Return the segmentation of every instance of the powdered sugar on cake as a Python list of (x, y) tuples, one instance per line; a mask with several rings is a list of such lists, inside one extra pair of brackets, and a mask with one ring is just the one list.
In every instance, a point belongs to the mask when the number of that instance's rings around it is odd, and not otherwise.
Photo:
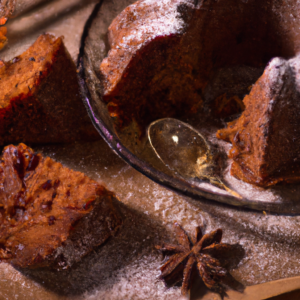
[[(182, 31), (184, 27), (184, 22), (179, 13), (178, 7), (183, 4), (191, 7), (195, 7), (190, 0), (163, 0), (159, 1), (153, 0), (146, 0), (142, 1), (138, 1), (130, 6), (120, 15), (123, 20), (118, 20), (119, 24), (123, 27), (124, 25), (128, 28), (132, 28), (131, 33), (124, 36), (117, 46), (118, 47), (128, 49), (134, 44), (138, 48), (150, 40), (155, 37), (169, 35), (178, 33)], [(147, 14), (147, 18), (141, 18), (141, 14)], [(136, 44), (140, 42), (140, 45)], [(128, 22), (129, 20), (133, 22)]]

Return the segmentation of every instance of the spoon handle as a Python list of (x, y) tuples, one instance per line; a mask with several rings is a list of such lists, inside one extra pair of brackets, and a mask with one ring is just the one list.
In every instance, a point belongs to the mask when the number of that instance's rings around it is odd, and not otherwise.
[(219, 177), (207, 177), (212, 185), (214, 185), (224, 190), (225, 190), (234, 196), (240, 199), (244, 198), (239, 194), (228, 187), (223, 182)]

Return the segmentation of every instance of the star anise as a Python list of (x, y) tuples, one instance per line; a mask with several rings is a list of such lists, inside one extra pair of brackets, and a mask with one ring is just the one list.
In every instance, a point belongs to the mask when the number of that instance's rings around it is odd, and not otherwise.
[(181, 294), (186, 295), (190, 287), (190, 283), (192, 271), (196, 267), (202, 280), (207, 287), (223, 295), (224, 293), (224, 289), (220, 282), (227, 274), (227, 270), (221, 266), (221, 263), (218, 257), (222, 257), (222, 254), (227, 253), (231, 250), (230, 245), (228, 244), (221, 243), (222, 235), (222, 230), (218, 229), (207, 234), (203, 235), (200, 227), (196, 227), (196, 231), (194, 236), (190, 237), (180, 225), (175, 221), (174, 228), (179, 245), (169, 244), (165, 244), (162, 246), (156, 246), (157, 249), (164, 252), (171, 252), (175, 253), (169, 259), (161, 268), (161, 272), (160, 279), (163, 279), (169, 285), (173, 285), (182, 280)]

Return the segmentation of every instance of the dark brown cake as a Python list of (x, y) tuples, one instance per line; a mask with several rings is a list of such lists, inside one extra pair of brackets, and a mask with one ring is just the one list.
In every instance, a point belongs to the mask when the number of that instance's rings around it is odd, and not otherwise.
[(74, 263), (78, 261), (95, 247), (102, 244), (116, 232), (122, 221), (116, 207), (116, 203), (112, 202), (113, 194), (97, 183), (81, 173), (73, 171), (52, 160), (48, 157), (44, 158), (25, 145), (21, 144), (17, 146), (8, 146), (4, 148), (0, 166), (0, 261), (8, 262), (17, 267), (25, 268), (52, 267), (57, 269), (70, 267)]
[(21, 55), (8, 62), (0, 62), (0, 145), (19, 142), (34, 143), (47, 143), (70, 142), (76, 140), (86, 140), (97, 139), (99, 136), (90, 121), (81, 99), (78, 86), (76, 67), (64, 45), (61, 37), (57, 39), (48, 33), (40, 36), (34, 44), (26, 51)]
[[(115, 18), (109, 28), (108, 34), (110, 49), (108, 55), (102, 62), (100, 68), (102, 81), (104, 86), (103, 99), (107, 104), (112, 117), (116, 118), (119, 129), (129, 125), (132, 121), (136, 122), (143, 133), (144, 127), (154, 120), (163, 117), (176, 117), (203, 111), (205, 90), (213, 76), (220, 68), (237, 65), (245, 65), (258, 68), (265, 65), (267, 61), (279, 49), (268, 31), (269, 23), (263, 17), (269, 3), (263, 6), (257, 1), (225, 0), (216, 1), (168, 0), (157, 1), (151, 0), (140, 0), (126, 8), (122, 13)], [(228, 108), (230, 113), (234, 107), (240, 112), (242, 104), (236, 99), (231, 97), (241, 95), (228, 95), (233, 101)], [(225, 93), (220, 91), (216, 98)]]
[(244, 181), (261, 186), (270, 186), (282, 181), (289, 182), (300, 181), (300, 175), (300, 83), (299, 79), (300, 65), (300, 61), (297, 57), (288, 61), (281, 58), (274, 58), (269, 64), (264, 73), (253, 87), (250, 94), (244, 100), (246, 108), (240, 118), (228, 124), (227, 128), (218, 131), (217, 137), (233, 144), (229, 153), (229, 157), (233, 159), (231, 170), (231, 174)]

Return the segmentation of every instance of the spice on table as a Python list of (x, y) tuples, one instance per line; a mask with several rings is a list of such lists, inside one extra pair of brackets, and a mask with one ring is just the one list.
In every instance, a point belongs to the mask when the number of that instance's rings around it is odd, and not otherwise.
[(182, 279), (181, 293), (185, 296), (190, 288), (193, 270), (196, 267), (201, 278), (205, 285), (210, 289), (224, 295), (224, 288), (220, 283), (224, 277), (228, 274), (227, 270), (221, 266), (221, 261), (217, 258), (224, 253), (230, 251), (232, 245), (221, 243), (222, 235), (222, 229), (218, 229), (207, 234), (203, 235), (200, 227), (196, 227), (195, 236), (190, 237), (182, 227), (176, 222), (174, 224), (174, 229), (179, 245), (169, 244), (165, 244), (162, 246), (156, 246), (157, 249), (163, 252), (172, 252), (174, 253), (164, 265), (160, 268), (161, 272), (160, 279), (163, 279), (167, 285), (174, 285)]

